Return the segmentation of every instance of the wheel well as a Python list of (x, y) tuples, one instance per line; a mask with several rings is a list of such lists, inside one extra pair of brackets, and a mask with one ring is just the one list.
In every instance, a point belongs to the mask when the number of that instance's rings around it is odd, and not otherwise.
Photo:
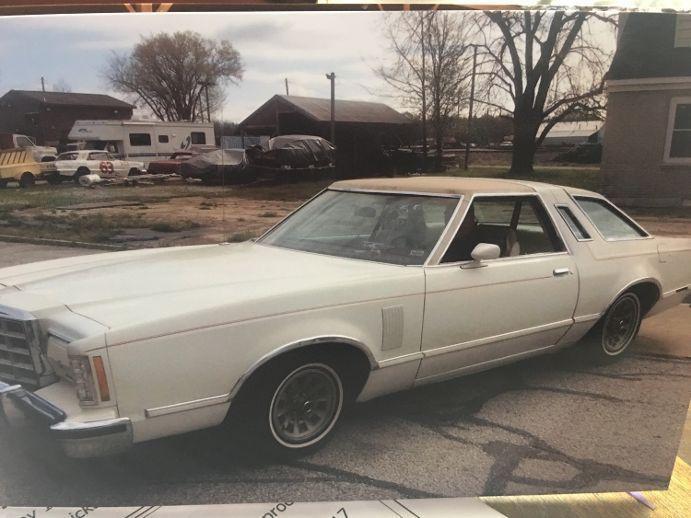
[(625, 291), (635, 293), (639, 298), (641, 305), (641, 316), (645, 316), (660, 298), (660, 291), (657, 285), (652, 282), (641, 282), (630, 287)]
[(371, 365), (368, 357), (362, 350), (353, 345), (336, 342), (324, 342), (302, 346), (280, 354), (263, 363), (249, 373), (249, 377), (244, 380), (238, 392), (239, 396), (246, 388), (251, 387), (252, 383), (262, 372), (271, 368), (275, 363), (298, 357), (305, 357), (306, 361), (310, 357), (326, 355), (338, 362), (334, 366), (341, 376), (353, 399), (358, 396), (369, 376)]

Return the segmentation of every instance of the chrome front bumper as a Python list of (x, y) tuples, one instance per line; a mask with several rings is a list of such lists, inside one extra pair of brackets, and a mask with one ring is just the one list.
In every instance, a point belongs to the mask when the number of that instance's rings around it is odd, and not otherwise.
[(124, 451), (132, 445), (133, 439), (131, 421), (127, 418), (120, 418), (86, 422), (70, 421), (66, 413), (45, 399), (25, 389), (19, 385), (10, 385), (0, 381), (0, 419), (5, 420), (12, 427), (31, 425), (41, 428), (47, 428), (50, 434), (58, 441), (66, 455), (77, 458), (83, 458), (110, 455)]

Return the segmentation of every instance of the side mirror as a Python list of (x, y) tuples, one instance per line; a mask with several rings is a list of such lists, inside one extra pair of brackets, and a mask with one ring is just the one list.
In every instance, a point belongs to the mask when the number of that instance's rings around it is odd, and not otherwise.
[(485, 266), (487, 266), (481, 262), (499, 258), (502, 253), (498, 245), (486, 243), (480, 243), (471, 251), (471, 257), (473, 258), (473, 262), (463, 266), (466, 268), (475, 268)]

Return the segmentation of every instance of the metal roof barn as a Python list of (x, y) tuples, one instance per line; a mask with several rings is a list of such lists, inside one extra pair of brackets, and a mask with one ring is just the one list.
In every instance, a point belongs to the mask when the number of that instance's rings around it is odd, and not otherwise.
[(118, 120), (131, 118), (134, 106), (128, 103), (107, 95), (84, 93), (31, 91), (27, 90), (10, 90), (0, 98), (0, 130), (33, 136), (39, 145), (64, 146), (68, 141), (68, 134), (77, 119), (99, 119)]
[[(387, 105), (382, 103), (336, 99), (335, 107), (337, 162), (337, 170), (340, 176), (362, 176), (383, 172), (387, 166), (385, 156), (380, 152), (383, 146), (397, 146), (410, 141), (414, 130), (414, 121)], [(308, 134), (330, 139), (331, 99), (296, 96), (274, 95), (238, 125), (243, 134), (272, 136), (291, 134)]]
[[(554, 125), (549, 132), (543, 142), (544, 146), (575, 145), (587, 142), (601, 142), (601, 132), (605, 121), (578, 121), (576, 122), (560, 122)], [(539, 130), (541, 132), (544, 126), (542, 124)]]

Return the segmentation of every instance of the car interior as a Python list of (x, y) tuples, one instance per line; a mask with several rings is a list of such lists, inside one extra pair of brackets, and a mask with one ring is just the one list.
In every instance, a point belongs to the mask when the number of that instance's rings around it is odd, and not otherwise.
[(545, 209), (535, 196), (507, 196), (505, 197), (480, 197), (475, 199), (469, 208), (457, 233), (442, 259), (442, 263), (466, 261), (472, 260), (471, 251), (480, 243), (494, 244), (500, 248), (500, 257), (510, 257), (541, 253), (557, 252), (565, 249), (546, 213)]

